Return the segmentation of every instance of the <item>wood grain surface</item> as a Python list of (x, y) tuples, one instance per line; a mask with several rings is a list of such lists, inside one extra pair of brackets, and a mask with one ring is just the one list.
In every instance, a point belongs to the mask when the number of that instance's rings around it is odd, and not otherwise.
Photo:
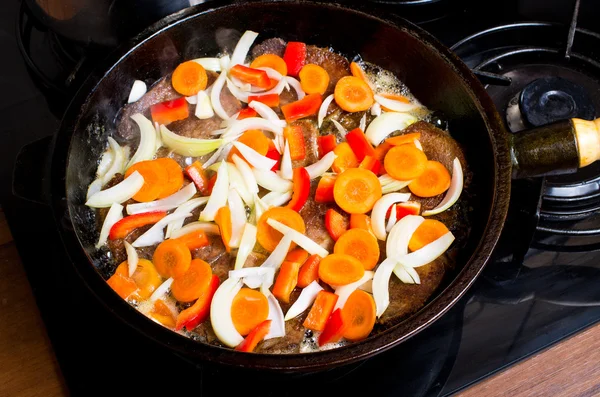
[[(0, 212), (0, 396), (20, 397), (39, 396), (48, 397), (69, 395), (33, 297), (32, 292), (2, 212)], [(549, 349), (457, 394), (460, 397), (505, 396), (515, 397), (560, 396), (577, 397), (600, 396), (600, 328), (599, 324)]]

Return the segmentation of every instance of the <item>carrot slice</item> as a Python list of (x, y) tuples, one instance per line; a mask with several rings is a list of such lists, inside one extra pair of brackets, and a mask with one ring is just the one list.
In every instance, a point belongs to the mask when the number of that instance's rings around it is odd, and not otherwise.
[(405, 144), (394, 147), (386, 154), (384, 161), (384, 167), (386, 171), (392, 178), (403, 181), (412, 180), (417, 178), (424, 173), (427, 165), (427, 156), (413, 145)]
[(114, 274), (107, 280), (107, 284), (123, 299), (127, 299), (131, 294), (137, 290), (137, 286), (134, 280), (126, 276), (127, 274), (127, 269), (128, 265), (126, 260), (119, 265), (119, 266)]
[(337, 104), (345, 111), (352, 112), (364, 111), (370, 108), (374, 102), (374, 98), (372, 90), (366, 82), (360, 78), (352, 76), (347, 76), (341, 78), (336, 85), (334, 93), (334, 98)]
[(168, 181), (169, 177), (167, 170), (154, 160), (149, 160), (145, 161), (141, 161), (134, 164), (125, 172), (125, 179), (135, 171), (137, 171), (144, 177), (144, 183), (142, 187), (133, 197), (133, 199), (139, 202), (148, 202), (157, 199), (163, 189), (164, 184)]
[(236, 295), (233, 300), (231, 307), (231, 317), (236, 330), (243, 336), (247, 335), (256, 327), (261, 323), (266, 320), (269, 312), (269, 307), (267, 299), (265, 295), (258, 291), (247, 288), (242, 288)]
[[(304, 234), (306, 230), (304, 221), (301, 215), (297, 212), (291, 209), (283, 207), (273, 207), (263, 213), (258, 222), (257, 227), (257, 240), (264, 249), (270, 252), (274, 250), (281, 239), (284, 236), (267, 224), (267, 220), (271, 218), (280, 222)], [(296, 246), (292, 242), (292, 247)]]
[(180, 190), (184, 182), (184, 178), (182, 169), (178, 163), (174, 160), (170, 158), (160, 158), (155, 160), (154, 160), (158, 165), (166, 170), (167, 174), (167, 179), (163, 185), (161, 193), (156, 197), (159, 199), (164, 198), (173, 194)]
[(207, 85), (207, 74), (203, 66), (193, 61), (186, 61), (177, 66), (172, 75), (172, 84), (174, 89), (181, 95), (188, 96), (196, 95), (200, 91), (205, 89)]
[(219, 280), (218, 276), (213, 274), (207, 290), (195, 301), (193, 305), (181, 311), (177, 317), (175, 330), (179, 330), (184, 327), (188, 330), (192, 330), (198, 326), (201, 323), (206, 320), (209, 314), (211, 301), (219, 285)]
[(443, 164), (436, 161), (427, 161), (424, 172), (416, 179), (411, 182), (408, 186), (412, 193), (420, 197), (434, 197), (446, 191), (449, 187), (451, 182), (451, 178), (450, 174)]
[(338, 296), (333, 293), (325, 291), (320, 291), (317, 296), (303, 324), (304, 327), (316, 331), (323, 331), (337, 301)]
[[(266, 155), (269, 149), (269, 145), (270, 139), (265, 136), (261, 130), (254, 129), (252, 130), (248, 130), (241, 135), (238, 139), (238, 142), (242, 143), (253, 149), (257, 152), (262, 155)], [(233, 155), (236, 154), (241, 158), (245, 160), (243, 156), (235, 146), (230, 151), (226, 161), (233, 162)]]
[(265, 320), (250, 332), (247, 336), (235, 349), (237, 351), (247, 352), (251, 352), (255, 349), (259, 342), (263, 340), (267, 335), (269, 333), (272, 320)]
[(301, 267), (298, 276), (297, 287), (304, 288), (314, 281), (318, 281), (318, 270), (321, 258), (321, 257), (315, 254), (309, 257)]
[(371, 219), (368, 215), (364, 214), (351, 214), (350, 219), (350, 228), (353, 229), (361, 229), (366, 230), (372, 234), (373, 234), (371, 223)]
[(315, 64), (307, 64), (300, 70), (299, 75), (300, 80), (302, 89), (308, 94), (313, 94), (315, 93), (324, 94), (328, 87), (330, 79), (329, 75), (325, 69)]
[(364, 81), (368, 83), (368, 79), (365, 73), (359, 64), (353, 61), (350, 65), (350, 70), (352, 75), (355, 77), (359, 78)]
[(284, 76), (288, 75), (287, 74), (287, 65), (284, 60), (280, 57), (274, 54), (263, 54), (254, 59), (250, 65), (251, 68), (257, 69), (263, 67), (267, 67), (271, 68), (275, 70)]
[(147, 299), (162, 282), (162, 280), (155, 266), (151, 261), (144, 259), (139, 259), (136, 269), (131, 277), (135, 282), (139, 289), (138, 294), (142, 299)]
[(391, 138), (386, 139), (385, 142), (393, 146), (397, 146), (405, 144), (410, 144), (414, 142), (414, 140), (416, 140), (420, 139), (421, 134), (420, 132), (416, 132), (414, 133), (410, 133), (393, 137)]
[(191, 254), (185, 243), (177, 239), (167, 239), (158, 245), (153, 256), (153, 262), (158, 272), (162, 277), (167, 278), (171, 277), (176, 278), (185, 274), (189, 267), (191, 262)]
[(163, 325), (169, 328), (175, 328), (176, 323), (173, 314), (163, 300), (159, 298), (154, 304), (152, 311), (150, 312), (150, 316), (159, 322)]
[(405, 96), (396, 94), (384, 93), (380, 95), (384, 97), (385, 98), (390, 99), (406, 103), (410, 103), (410, 100)]
[(191, 232), (180, 237), (177, 238), (185, 243), (189, 250), (197, 249), (208, 245), (209, 241), (205, 233), (201, 230), (196, 230), (198, 231)]
[(207, 291), (210, 285), (212, 277), (212, 269), (208, 263), (200, 259), (193, 259), (190, 264), (188, 270), (181, 276), (174, 280), (171, 286), (171, 291), (175, 299), (181, 302), (190, 302), (197, 299)]
[(374, 268), (379, 260), (380, 252), (378, 241), (369, 231), (362, 229), (355, 228), (347, 231), (339, 237), (335, 244), (334, 249), (334, 254), (346, 254), (358, 259), (363, 266), (365, 270), (370, 270)]
[(341, 173), (346, 170), (351, 168), (355, 168), (359, 166), (359, 162), (355, 154), (352, 150), (350, 146), (347, 142), (343, 142), (337, 145), (333, 151), (337, 156), (334, 161), (332, 165), (332, 170), (337, 173)]
[(448, 228), (441, 222), (433, 219), (426, 219), (415, 231), (411, 237), (408, 248), (412, 251), (415, 251), (423, 247), (436, 240), (444, 235), (449, 232)]
[(372, 172), (365, 169), (355, 168), (351, 168), (338, 175), (334, 187), (334, 194), (335, 202), (345, 211), (351, 214), (365, 213), (371, 210), (376, 202), (382, 195), (381, 185), (377, 177)]
[(300, 267), (300, 264), (296, 262), (284, 261), (280, 268), (275, 284), (272, 291), (273, 295), (281, 301), (289, 303), (290, 294), (297, 285), (298, 275)]
[(374, 157), (382, 163), (383, 163), (385, 157), (388, 152), (393, 146), (388, 143), (384, 141), (384, 142), (380, 143), (375, 149), (375, 152)]
[(372, 332), (376, 318), (376, 309), (374, 300), (372, 296), (364, 291), (360, 290), (355, 290), (350, 296), (342, 308), (342, 317), (345, 328), (343, 332), (343, 337), (351, 341), (356, 341), (364, 339)]
[(334, 209), (327, 209), (325, 216), (325, 226), (329, 234), (334, 241), (337, 241), (341, 235), (345, 233), (349, 226), (349, 220), (347, 215), (340, 213)]
[(364, 274), (364, 268), (361, 262), (355, 258), (349, 255), (333, 253), (321, 260), (319, 267), (319, 279), (332, 286), (339, 286), (346, 285), (359, 280)]
[(217, 212), (215, 216), (215, 222), (219, 227), (221, 238), (227, 252), (231, 251), (230, 243), (232, 235), (232, 230), (231, 211), (228, 206), (222, 206)]
[(289, 251), (289, 252), (286, 256), (285, 261), (294, 262), (299, 264), (300, 266), (305, 263), (309, 256), (309, 253), (305, 250), (299, 247), (298, 247), (294, 249)]

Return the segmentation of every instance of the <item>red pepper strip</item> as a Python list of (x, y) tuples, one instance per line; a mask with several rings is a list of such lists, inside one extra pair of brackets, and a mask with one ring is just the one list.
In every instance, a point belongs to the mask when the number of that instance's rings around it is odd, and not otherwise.
[(367, 139), (364, 133), (360, 128), (356, 128), (346, 134), (346, 140), (349, 144), (356, 156), (359, 162), (363, 160), (365, 156), (369, 156), (374, 157), (376, 156), (375, 150), (371, 144)]
[(255, 117), (257, 116), (257, 112), (253, 109), (248, 107), (241, 110), (240, 111), (238, 115), (237, 120), (242, 120), (246, 118)]
[(346, 231), (348, 230), (349, 224), (349, 219), (334, 209), (328, 209), (325, 215), (325, 226), (333, 240), (337, 241), (340, 236)]
[(278, 107), (280, 102), (280, 99), (278, 94), (266, 94), (268, 95), (254, 96), (249, 96), (248, 99), (248, 103), (255, 101), (260, 102), (270, 107)]
[(301, 267), (298, 275), (298, 279), (297, 286), (301, 288), (307, 287), (311, 282), (319, 280), (318, 271), (321, 257), (315, 254), (309, 257)]
[(421, 205), (419, 202), (411, 201), (401, 203), (396, 203), (396, 217), (397, 221), (408, 215), (419, 215), (421, 209)]
[(152, 120), (158, 124), (167, 125), (172, 122), (188, 118), (189, 112), (188, 104), (185, 98), (181, 96), (181, 98), (152, 105), (150, 108)]
[(113, 225), (110, 230), (109, 235), (109, 240), (124, 238), (135, 229), (147, 225), (156, 223), (167, 215), (166, 211), (156, 211), (152, 212), (147, 212), (128, 216), (120, 220)]
[(375, 175), (379, 175), (379, 174), (381, 170), (381, 165), (380, 161), (375, 158), (371, 156), (368, 155), (364, 157), (358, 168), (361, 168), (366, 169), (372, 171)]
[(245, 338), (235, 349), (236, 351), (247, 352), (253, 352), (259, 342), (263, 340), (269, 332), (272, 320), (265, 320), (253, 329)]
[(304, 167), (300, 167), (293, 170), (293, 193), (292, 197), (290, 201), (287, 205), (287, 207), (295, 211), (299, 212), (307, 201), (310, 191), (310, 177), (308, 173)]
[(208, 184), (208, 193), (209, 195), (212, 194), (212, 191), (217, 178), (217, 174), (216, 173), (209, 179)]
[(290, 126), (285, 128), (284, 129), (284, 136), (287, 141), (289, 145), (291, 158), (293, 160), (300, 160), (304, 159), (306, 154), (306, 150), (303, 129), (299, 126)]
[(229, 72), (231, 76), (235, 77), (245, 83), (248, 83), (256, 87), (268, 89), (271, 85), (271, 82), (266, 72), (262, 70), (250, 68), (239, 64), (232, 67)]
[(343, 322), (342, 311), (340, 307), (339, 309), (335, 310), (329, 318), (325, 326), (325, 328), (319, 337), (318, 343), (320, 347), (325, 344), (338, 342), (342, 338), (343, 334), (347, 325)]
[(315, 194), (315, 201), (321, 203), (334, 202), (333, 190), (336, 178), (332, 176), (323, 176), (319, 181)]
[(193, 330), (208, 317), (210, 310), (210, 305), (213, 297), (219, 285), (219, 279), (217, 275), (213, 275), (208, 289), (205, 294), (200, 296), (193, 305), (181, 311), (177, 317), (176, 322), (175, 329), (180, 330), (184, 327), (188, 330)]
[(311, 94), (306, 96), (302, 99), (282, 106), (281, 110), (285, 117), (286, 121), (290, 122), (299, 119), (311, 116), (317, 114), (322, 102), (322, 98), (320, 94), (316, 93), (317, 94)]
[(280, 169), (280, 165), (281, 155), (277, 150), (272, 140), (270, 140), (269, 144), (269, 148), (265, 156), (276, 161), (275, 165), (272, 167), (271, 171), (275, 172), (279, 170)]
[(307, 51), (306, 48), (306, 44), (301, 42), (288, 42), (284, 54), (283, 58), (287, 66), (287, 71), (289, 76), (297, 77), (300, 71), (305, 64)]
[(327, 154), (328, 153), (334, 150), (337, 144), (335, 136), (331, 134), (331, 135), (322, 136), (318, 137), (319, 158), (321, 158)]
[(208, 195), (209, 187), (209, 180), (203, 168), (201, 163), (198, 161), (196, 161), (189, 166), (184, 169), (188, 177), (193, 181), (197, 188), (199, 192), (203, 195)]

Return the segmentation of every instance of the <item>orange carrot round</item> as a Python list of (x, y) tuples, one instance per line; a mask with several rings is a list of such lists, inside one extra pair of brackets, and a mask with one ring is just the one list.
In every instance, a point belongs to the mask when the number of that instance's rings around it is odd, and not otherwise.
[(250, 65), (251, 68), (257, 69), (261, 67), (267, 67), (271, 68), (275, 70), (284, 76), (288, 75), (287, 74), (287, 65), (284, 60), (280, 57), (274, 54), (264, 54), (254, 59)]
[(364, 274), (364, 268), (359, 260), (349, 255), (333, 253), (320, 261), (318, 272), (320, 280), (332, 286), (342, 286), (359, 280)]
[(191, 260), (191, 254), (185, 243), (177, 239), (167, 239), (158, 245), (153, 256), (153, 262), (158, 272), (162, 277), (167, 278), (171, 277), (176, 278), (184, 275), (190, 266)]
[(420, 197), (433, 197), (443, 193), (449, 188), (451, 182), (451, 178), (450, 174), (444, 165), (436, 161), (427, 161), (424, 172), (416, 179), (411, 182), (408, 186), (412, 193)]
[(421, 134), (420, 132), (416, 132), (414, 133), (410, 133), (401, 135), (386, 139), (385, 142), (389, 144), (394, 146), (398, 146), (404, 144), (411, 144), (416, 140), (420, 139)]
[(314, 93), (324, 94), (328, 87), (330, 79), (329, 75), (325, 69), (315, 64), (307, 64), (300, 70), (299, 75), (300, 80), (302, 89), (308, 94), (316, 94)]
[(183, 185), (184, 181), (183, 171), (181, 167), (176, 161), (171, 158), (160, 158), (152, 161), (156, 162), (160, 167), (165, 169), (167, 173), (167, 179), (163, 185), (161, 193), (156, 197), (159, 199), (164, 198), (173, 194), (180, 190)]
[(158, 273), (154, 265), (151, 261), (144, 259), (139, 259), (136, 269), (132, 276), (132, 278), (135, 282), (139, 290), (138, 295), (143, 299), (147, 299), (162, 282), (161, 278)]
[(418, 178), (425, 171), (427, 163), (427, 156), (413, 145), (405, 144), (404, 145), (396, 146), (389, 150), (384, 159), (384, 167), (387, 173), (393, 178), (399, 180), (412, 180)]
[(170, 311), (168, 307), (162, 299), (158, 299), (155, 303), (151, 312), (150, 311), (150, 316), (159, 322), (163, 325), (169, 328), (175, 328), (176, 322), (171, 311)]
[(334, 190), (334, 198), (336, 203), (345, 211), (351, 214), (363, 214), (371, 210), (376, 202), (382, 195), (381, 185), (377, 177), (369, 170), (357, 168), (351, 168), (339, 174), (335, 181)]
[[(238, 142), (242, 143), (253, 149), (257, 152), (262, 155), (266, 155), (269, 149), (269, 144), (271, 140), (267, 138), (261, 130), (254, 129), (252, 130), (248, 130), (241, 135), (238, 139)], [(236, 154), (241, 158), (245, 160), (244, 158), (236, 147), (233, 147), (230, 151), (226, 161), (233, 162), (233, 155)]]
[(369, 336), (374, 326), (376, 318), (376, 309), (373, 297), (367, 292), (360, 290), (355, 290), (350, 296), (342, 308), (342, 317), (345, 328), (343, 332), (343, 337), (348, 340), (352, 341), (356, 341), (364, 339)]
[(210, 285), (212, 277), (212, 269), (208, 263), (200, 259), (193, 259), (187, 271), (181, 276), (174, 280), (171, 286), (171, 291), (175, 299), (181, 302), (192, 302), (207, 291)]
[(357, 228), (359, 229), (363, 229), (367, 231), (373, 235), (371, 223), (371, 219), (368, 215), (364, 214), (351, 214), (350, 221), (350, 228), (353, 229)]
[(337, 156), (334, 161), (332, 166), (332, 170), (337, 173), (341, 173), (347, 169), (352, 168), (356, 168), (359, 166), (359, 162), (356, 156), (347, 142), (343, 142), (337, 145), (333, 151)]
[(232, 235), (232, 230), (231, 211), (228, 206), (222, 206), (217, 212), (215, 216), (215, 222), (219, 227), (220, 235), (227, 252), (231, 251), (230, 243)]
[(254, 328), (267, 319), (269, 308), (267, 299), (265, 295), (258, 291), (247, 288), (242, 288), (236, 295), (233, 300), (231, 307), (231, 315), (233, 323), (237, 331), (243, 336), (249, 334)]
[[(304, 221), (299, 213), (291, 209), (283, 207), (273, 207), (263, 213), (257, 224), (257, 240), (264, 249), (270, 252), (274, 250), (281, 239), (284, 236), (267, 224), (267, 220), (271, 218), (284, 224), (304, 234), (306, 230)], [(294, 243), (291, 248), (295, 247)]]
[(146, 161), (141, 161), (134, 164), (125, 172), (125, 179), (135, 171), (137, 171), (144, 177), (144, 184), (140, 190), (133, 196), (133, 199), (139, 202), (148, 202), (157, 199), (161, 193), (164, 185), (168, 180), (168, 173), (166, 169), (160, 166), (160, 164), (153, 160)]
[(415, 251), (423, 247), (436, 240), (444, 235), (449, 232), (448, 228), (441, 222), (433, 219), (426, 219), (415, 231), (411, 237), (408, 248), (412, 251)]
[(208, 237), (207, 237), (205, 232), (201, 230), (198, 230), (191, 232), (177, 238), (184, 242), (188, 248), (188, 249), (192, 250), (200, 248), (208, 245), (209, 243)]
[(349, 255), (359, 260), (362, 264), (365, 270), (370, 270), (374, 268), (379, 260), (380, 252), (378, 241), (369, 231), (362, 229), (357, 228), (346, 231), (336, 242), (334, 248), (334, 254), (344, 254)]
[(123, 261), (117, 268), (115, 272), (107, 281), (107, 283), (122, 299), (126, 299), (133, 293), (137, 290), (137, 286), (134, 280), (127, 276), (128, 272), (128, 265), (127, 261)]
[(355, 77), (359, 78), (364, 81), (368, 83), (368, 79), (365, 73), (359, 64), (353, 61), (350, 65), (350, 70), (352, 75)]
[(334, 93), (334, 98), (337, 104), (345, 111), (352, 112), (364, 111), (370, 108), (374, 102), (374, 98), (372, 90), (366, 82), (360, 78), (352, 76), (347, 76), (342, 78), (337, 82)]
[(203, 66), (193, 61), (186, 61), (177, 66), (172, 75), (172, 84), (174, 89), (181, 95), (188, 96), (196, 95), (200, 91), (205, 89), (207, 85), (207, 74)]

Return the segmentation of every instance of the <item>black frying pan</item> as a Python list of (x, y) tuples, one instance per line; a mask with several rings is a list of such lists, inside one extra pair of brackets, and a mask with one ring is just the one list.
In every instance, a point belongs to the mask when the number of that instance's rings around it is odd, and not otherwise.
[[(424, 31), (401, 19), (388, 20), (332, 4), (281, 1), (277, 2), (211, 3), (191, 8), (168, 17), (148, 29), (110, 57), (87, 81), (74, 98), (55, 137), (51, 174), (51, 200), (64, 242), (82, 280), (111, 311), (141, 333), (179, 353), (191, 358), (260, 369), (295, 371), (319, 370), (369, 357), (404, 341), (434, 322), (454, 304), (472, 284), (487, 262), (498, 239), (507, 213), (511, 178), (574, 171), (580, 163), (578, 140), (595, 137), (594, 129), (574, 128), (573, 122), (564, 122), (524, 134), (511, 141), (492, 102), (479, 82), (458, 58)], [(115, 264), (93, 248), (97, 235), (94, 212), (84, 205), (87, 186), (94, 177), (97, 161), (103, 151), (118, 112), (125, 102), (133, 79), (155, 82), (172, 70), (182, 61), (202, 56), (213, 56), (221, 50), (215, 39), (216, 32), (224, 28), (242, 32), (248, 29), (259, 32), (262, 38), (275, 37), (305, 42), (324, 47), (330, 46), (351, 58), (356, 54), (395, 73), (425, 106), (443, 113), (449, 121), (449, 129), (464, 148), (467, 161), (474, 173), (471, 193), (476, 199), (470, 221), (471, 231), (469, 239), (457, 258), (459, 268), (422, 310), (396, 325), (363, 341), (330, 351), (307, 354), (283, 355), (245, 354), (196, 342), (171, 331), (151, 321), (115, 294), (100, 275)], [(594, 146), (591, 157), (600, 148)]]

